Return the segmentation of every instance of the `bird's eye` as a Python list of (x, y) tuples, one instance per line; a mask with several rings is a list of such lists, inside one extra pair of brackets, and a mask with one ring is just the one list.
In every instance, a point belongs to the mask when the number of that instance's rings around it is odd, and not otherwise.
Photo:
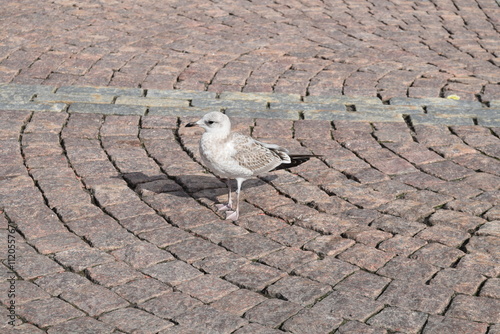
[(213, 121), (209, 121), (205, 122), (209, 125), (211, 125), (216, 122)]

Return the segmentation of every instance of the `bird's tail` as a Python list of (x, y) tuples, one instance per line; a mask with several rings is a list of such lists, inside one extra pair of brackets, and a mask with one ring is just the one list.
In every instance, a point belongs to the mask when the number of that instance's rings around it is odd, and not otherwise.
[(291, 162), (289, 163), (283, 163), (272, 170), (277, 170), (291, 168), (299, 165), (309, 160), (310, 158), (315, 157), (321, 157), (321, 155), (307, 154), (295, 154), (297, 155), (291, 154), (287, 154), (290, 158)]

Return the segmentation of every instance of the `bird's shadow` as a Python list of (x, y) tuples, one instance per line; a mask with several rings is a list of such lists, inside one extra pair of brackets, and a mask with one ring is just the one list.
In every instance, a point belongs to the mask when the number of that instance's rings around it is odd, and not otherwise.
[[(168, 193), (175, 196), (184, 197), (204, 198), (217, 203), (219, 195), (227, 195), (227, 187), (225, 181), (210, 174), (204, 175), (197, 174), (193, 175), (188, 174), (170, 177), (164, 174), (156, 175), (148, 175), (142, 172), (130, 172), (128, 173), (122, 173), (116, 177), (124, 179), (127, 183), (129, 187), (141, 196), (153, 196), (156, 194)], [(252, 178), (244, 182), (243, 189), (248, 189), (256, 187), (266, 183), (262, 179)], [(231, 188), (233, 192), (236, 190), (236, 180), (230, 180)], [(275, 175), (267, 175), (265, 180), (272, 181), (278, 177)]]

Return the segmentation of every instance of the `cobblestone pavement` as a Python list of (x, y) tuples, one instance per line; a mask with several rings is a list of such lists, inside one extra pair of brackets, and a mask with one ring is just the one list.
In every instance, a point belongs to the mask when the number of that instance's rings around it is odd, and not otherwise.
[(239, 0), (187, 1), (123, 0), (89, 1), (56, 0), (44, 3), (31, 0), (3, 2), (0, 24), (0, 82), (25, 84), (115, 86), (166, 89), (190, 89), (214, 91), (272, 92), (311, 95), (340, 94), (387, 99), (394, 97), (444, 97), (457, 93), (462, 99), (486, 101), (500, 100), (500, 37), (500, 9), (498, 0), (302, 0)]
[[(3, 3), (0, 24), (0, 231), (2, 235), (0, 280), (0, 331), (26, 334), (125, 333), (195, 334), (350, 333), (500, 334), (500, 68), (500, 7), (496, 0), (465, 0), (199, 1), (84, 1), (56, 0), (44, 3), (22, 0)], [(212, 110), (221, 110), (232, 117), (235, 129), (289, 148), (293, 152), (323, 155), (291, 170), (270, 173), (244, 183), (241, 219), (233, 224), (214, 210), (214, 203), (226, 200), (226, 186), (202, 167), (197, 148), (200, 130), (182, 126)], [(11, 312), (17, 316), (14, 328), (8, 323)], [(458, 94), (460, 101), (442, 98)]]
[[(364, 333), (500, 333), (500, 259), (500, 127), (497, 119), (480, 115), (499, 115), (495, 107), (465, 100), (393, 98), (388, 105), (375, 98), (310, 97), (291, 94), (229, 93), (106, 88), (0, 85), (0, 231), (3, 236), (1, 276), (8, 278), (0, 281), (2, 333), (150, 333), (173, 334)], [(288, 147), (293, 152), (323, 155), (291, 170), (274, 172), (244, 183), (241, 219), (231, 224), (214, 210), (214, 203), (226, 199), (225, 185), (200, 166), (197, 144), (201, 131), (182, 126), (210, 110), (224, 110), (233, 117), (234, 128), (260, 139)], [(8, 324), (10, 311), (18, 316), (14, 327)]]

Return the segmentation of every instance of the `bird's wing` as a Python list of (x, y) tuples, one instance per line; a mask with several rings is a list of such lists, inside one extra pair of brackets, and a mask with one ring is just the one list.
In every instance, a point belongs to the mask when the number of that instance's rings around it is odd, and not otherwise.
[(286, 150), (276, 145), (263, 143), (252, 138), (238, 133), (232, 133), (230, 140), (233, 147), (234, 153), (232, 157), (237, 161), (239, 165), (252, 171), (254, 175), (271, 170), (283, 163), (290, 163), (291, 161)]

